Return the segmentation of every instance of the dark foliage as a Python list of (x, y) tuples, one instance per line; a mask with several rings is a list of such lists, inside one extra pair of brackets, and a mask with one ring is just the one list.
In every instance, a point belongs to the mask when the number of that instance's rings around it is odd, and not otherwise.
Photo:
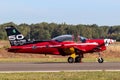
[(5, 30), (5, 27), (10, 26), (11, 26), (11, 25), (16, 27), (23, 35), (30, 39), (41, 40), (48, 40), (54, 37), (64, 34), (71, 34), (76, 36), (78, 35), (83, 36), (89, 38), (112, 38), (117, 40), (120, 41), (120, 26), (99, 26), (95, 24), (89, 25), (85, 25), (81, 24), (77, 25), (70, 25), (65, 23), (61, 24), (51, 23), (41, 22), (43, 23), (33, 24), (29, 25), (24, 23), (25, 24), (22, 24), (18, 25), (12, 22), (8, 23), (5, 23), (0, 25), (0, 39), (2, 40), (6, 40), (7, 38)]

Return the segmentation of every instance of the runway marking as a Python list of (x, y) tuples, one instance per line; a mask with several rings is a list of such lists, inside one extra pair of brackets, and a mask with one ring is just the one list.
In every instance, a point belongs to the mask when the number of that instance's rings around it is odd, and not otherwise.
[(62, 72), (103, 72), (101, 71), (110, 72), (120, 72), (120, 70), (57, 70), (55, 71), (0, 71), (0, 73), (37, 73), (41, 72), (42, 74), (42, 72), (46, 73), (51, 72), (57, 72), (55, 73)]

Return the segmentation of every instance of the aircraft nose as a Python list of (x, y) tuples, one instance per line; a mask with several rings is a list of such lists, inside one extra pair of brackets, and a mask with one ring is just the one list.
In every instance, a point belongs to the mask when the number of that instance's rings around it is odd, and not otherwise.
[(107, 47), (108, 45), (113, 43), (117, 41), (116, 40), (110, 39), (104, 39), (104, 42)]
[(116, 43), (116, 40), (110, 39), (110, 44), (114, 43), (115, 41)]

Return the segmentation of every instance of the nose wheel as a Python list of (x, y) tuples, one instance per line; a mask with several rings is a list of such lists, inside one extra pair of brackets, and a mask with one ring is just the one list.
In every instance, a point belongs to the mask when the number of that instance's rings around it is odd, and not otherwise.
[(100, 57), (99, 59), (98, 57), (98, 62), (101, 63), (105, 62), (104, 61), (104, 59)]

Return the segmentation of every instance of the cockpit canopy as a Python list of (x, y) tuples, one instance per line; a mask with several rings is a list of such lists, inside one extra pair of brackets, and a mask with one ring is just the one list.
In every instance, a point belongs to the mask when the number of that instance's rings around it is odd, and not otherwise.
[[(74, 36), (72, 35), (62, 35), (58, 36), (52, 39), (53, 40), (61, 42), (66, 41), (73, 41), (74, 40)], [(77, 37), (80, 39), (78, 40), (82, 42), (86, 41), (87, 38), (81, 36)]]

